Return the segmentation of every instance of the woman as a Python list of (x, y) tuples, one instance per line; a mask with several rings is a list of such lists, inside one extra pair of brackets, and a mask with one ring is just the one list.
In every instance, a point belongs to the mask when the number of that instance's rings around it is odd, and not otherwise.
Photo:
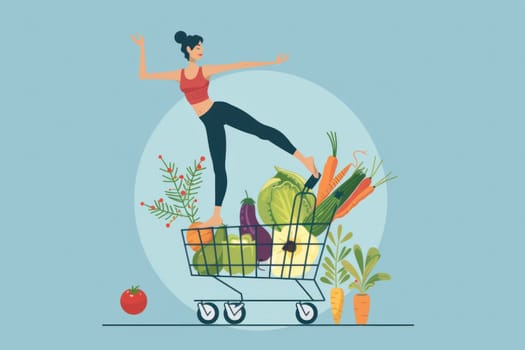
[(280, 55), (272, 62), (244, 62), (228, 64), (198, 66), (197, 62), (203, 57), (203, 38), (198, 35), (187, 36), (185, 32), (179, 30), (175, 35), (175, 41), (181, 45), (181, 50), (188, 62), (186, 68), (173, 71), (152, 73), (146, 71), (144, 40), (141, 35), (131, 36), (134, 42), (140, 46), (140, 56), (139, 79), (154, 79), (175, 80), (180, 82), (180, 88), (198, 116), (205, 126), (211, 158), (215, 175), (215, 206), (213, 216), (203, 223), (203, 227), (217, 226), (223, 223), (221, 216), (221, 208), (227, 185), (227, 177), (225, 168), (226, 142), (224, 125), (228, 125), (244, 132), (255, 135), (264, 140), (268, 140), (277, 146), (295, 157), (317, 178), (319, 174), (316, 168), (313, 157), (304, 157), (301, 153), (280, 131), (259, 122), (242, 110), (230, 104), (220, 101), (213, 102), (207, 94), (210, 76), (232, 70), (284, 63), (289, 57)]

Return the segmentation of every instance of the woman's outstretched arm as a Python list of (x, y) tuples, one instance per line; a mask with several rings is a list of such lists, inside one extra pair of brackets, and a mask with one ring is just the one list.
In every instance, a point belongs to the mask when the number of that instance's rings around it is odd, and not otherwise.
[(227, 64), (215, 65), (203, 65), (203, 72), (206, 77), (209, 77), (215, 74), (226, 72), (226, 71), (242, 69), (257, 67), (278, 64), (285, 62), (288, 58), (288, 55), (279, 54), (275, 61), (259, 62), (243, 62)]
[(140, 52), (139, 75), (140, 80), (146, 79), (171, 80), (180, 81), (180, 75), (181, 71), (180, 70), (164, 72), (148, 73), (146, 70), (146, 64), (144, 42), (144, 38), (139, 34), (136, 36), (132, 35), (131, 37), (134, 42), (140, 47)]

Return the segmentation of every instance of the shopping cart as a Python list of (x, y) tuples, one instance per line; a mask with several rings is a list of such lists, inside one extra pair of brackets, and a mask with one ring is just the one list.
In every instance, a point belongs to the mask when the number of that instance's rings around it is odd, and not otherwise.
[[(219, 310), (215, 303), (224, 302), (224, 319), (231, 324), (239, 324), (246, 318), (245, 302), (296, 302), (296, 319), (303, 324), (309, 324), (316, 320), (318, 312), (316, 306), (311, 302), (321, 302), (326, 300), (324, 295), (316, 280), (317, 273), (335, 209), (330, 218), (330, 222), (315, 222), (316, 197), (312, 190), (321, 176), (317, 177), (311, 176), (306, 182), (302, 190), (294, 196), (289, 222), (280, 224), (241, 226), (229, 226), (189, 229), (182, 229), (181, 233), (184, 242), (188, 265), (191, 276), (213, 278), (239, 295), (239, 299), (196, 299), (197, 307), (197, 317), (201, 323), (210, 324), (216, 322), (219, 316)], [(300, 299), (245, 299), (243, 293), (225, 281), (237, 278), (249, 279), (247, 278), (295, 281), (299, 288), (305, 293), (305, 297)], [(259, 249), (264, 249), (264, 245), (271, 247), (271, 255), (267, 261), (262, 262), (257, 259)], [(309, 222), (300, 221), (304, 203), (314, 204), (306, 211), (314, 211)], [(321, 225), (327, 228), (319, 235), (304, 234), (305, 229), (310, 233), (314, 225)], [(314, 285), (320, 297), (315, 297), (303, 282)], [(189, 230), (198, 238), (198, 242), (187, 242)], [(269, 234), (271, 238), (267, 243), (262, 243), (258, 238)], [(247, 231), (255, 232), (254, 239), (249, 238)]]

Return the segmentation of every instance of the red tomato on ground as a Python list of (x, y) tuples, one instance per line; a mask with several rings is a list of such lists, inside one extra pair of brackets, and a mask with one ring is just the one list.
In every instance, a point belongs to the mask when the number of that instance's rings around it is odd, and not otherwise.
[(126, 313), (135, 315), (140, 313), (146, 308), (147, 302), (147, 298), (145, 293), (137, 286), (133, 286), (130, 288), (123, 292), (120, 299), (120, 303), (122, 308)]

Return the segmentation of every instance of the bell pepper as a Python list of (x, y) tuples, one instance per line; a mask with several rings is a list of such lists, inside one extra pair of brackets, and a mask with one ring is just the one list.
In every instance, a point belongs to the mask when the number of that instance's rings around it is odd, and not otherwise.
[(223, 267), (229, 274), (241, 274), (244, 276), (248, 275), (254, 271), (256, 267), (256, 243), (252, 238), (250, 233), (241, 234), (240, 240), (238, 235), (228, 235), (228, 244), (223, 246), (222, 259)]

